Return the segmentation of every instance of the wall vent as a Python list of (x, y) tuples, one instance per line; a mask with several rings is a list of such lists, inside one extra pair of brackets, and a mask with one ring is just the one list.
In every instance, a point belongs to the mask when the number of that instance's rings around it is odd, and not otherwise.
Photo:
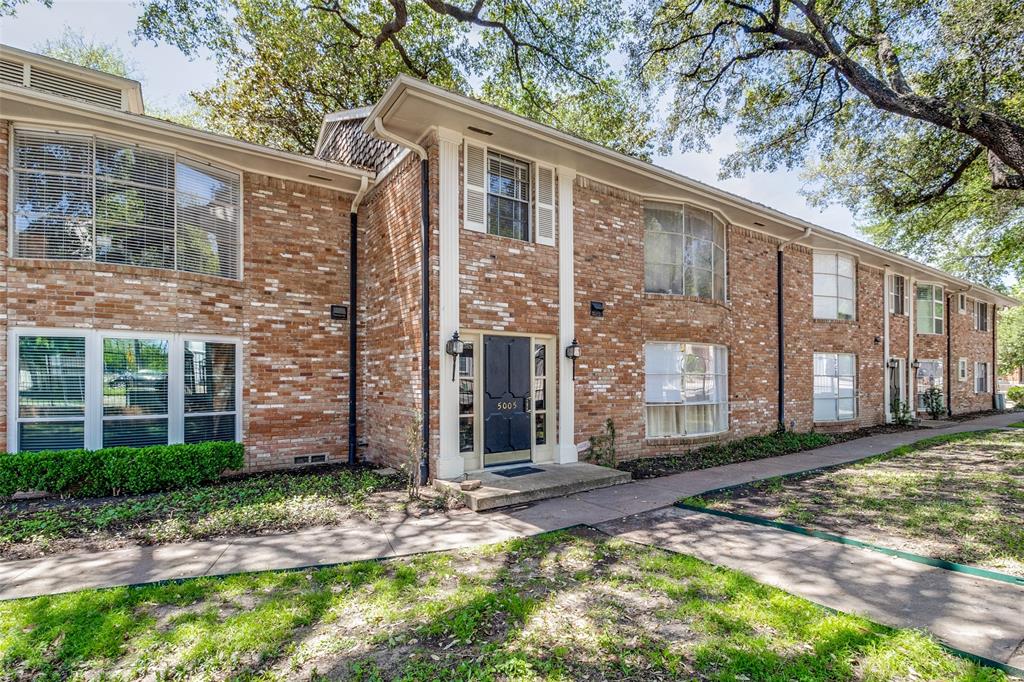
[(96, 104), (121, 109), (122, 105), (122, 94), (121, 89), (87, 82), (82, 80), (37, 68), (31, 68), (29, 82), (30, 87), (58, 95), (82, 100)]
[(0, 82), (21, 86), (24, 85), (24, 64), (4, 59), (0, 59)]

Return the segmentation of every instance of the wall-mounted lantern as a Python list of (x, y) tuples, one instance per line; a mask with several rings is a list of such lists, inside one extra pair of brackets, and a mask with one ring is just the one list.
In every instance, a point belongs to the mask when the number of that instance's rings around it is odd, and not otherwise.
[(566, 347), (565, 352), (566, 357), (572, 360), (572, 378), (574, 382), (576, 378), (576, 360), (582, 355), (582, 348), (575, 337), (574, 337), (571, 343)]
[(896, 359), (891, 359), (887, 362), (887, 366), (891, 369), (897, 369), (899, 366), (899, 361)]
[(919, 369), (921, 365), (920, 361), (916, 359), (911, 363), (911, 367), (915, 370)]
[(452, 379), (454, 381), (456, 377), (456, 372), (459, 356), (463, 355), (465, 343), (460, 340), (458, 331), (454, 331), (452, 338), (447, 341), (445, 349), (447, 354), (451, 355), (453, 364)]

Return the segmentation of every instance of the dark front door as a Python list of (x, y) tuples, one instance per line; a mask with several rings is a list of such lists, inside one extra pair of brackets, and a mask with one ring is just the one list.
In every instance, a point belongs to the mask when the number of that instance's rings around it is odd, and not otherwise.
[(484, 466), (531, 460), (531, 447), (530, 387), (531, 381), (531, 343), (529, 337), (484, 336), (483, 408)]

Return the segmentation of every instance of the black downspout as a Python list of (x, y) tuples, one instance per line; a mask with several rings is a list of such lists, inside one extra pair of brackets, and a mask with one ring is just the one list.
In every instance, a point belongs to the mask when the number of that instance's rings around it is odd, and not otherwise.
[(950, 307), (954, 300), (954, 296), (948, 296), (946, 302), (945, 309), (947, 346), (946, 353), (945, 381), (946, 391), (946, 409), (948, 418), (952, 416), (952, 374), (951, 370), (952, 352), (952, 344), (951, 313)]
[(992, 383), (991, 387), (992, 395), (992, 410), (997, 409), (997, 399), (998, 373), (996, 351), (996, 321), (997, 323), (996, 305), (992, 304), (993, 313), (992, 318)]
[(785, 431), (785, 366), (784, 353), (785, 349), (784, 332), (784, 307), (783, 284), (783, 252), (780, 248), (777, 253), (777, 320), (778, 342), (778, 413), (779, 431)]
[(430, 252), (429, 159), (425, 158), (421, 160), (421, 236), (422, 252), (421, 275), (421, 386), (422, 419), (421, 430), (422, 449), (420, 467), (420, 484), (426, 484), (430, 477), (429, 451), (430, 427), (430, 283)]
[(350, 217), (350, 236), (349, 247), (350, 251), (349, 276), (350, 302), (348, 343), (349, 341), (348, 424), (348, 464), (353, 466), (356, 462), (357, 442), (357, 418), (356, 414), (357, 404), (357, 375), (358, 365), (357, 342), (357, 233), (358, 221), (356, 212), (351, 212)]

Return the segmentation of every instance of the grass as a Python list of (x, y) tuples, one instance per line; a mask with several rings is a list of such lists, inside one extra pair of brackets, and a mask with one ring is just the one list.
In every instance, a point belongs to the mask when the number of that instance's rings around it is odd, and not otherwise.
[(714, 567), (695, 559), (582, 531), (555, 533), (478, 549), (293, 572), (275, 572), (189, 580), (176, 584), (89, 591), (0, 603), (0, 680), (127, 679), (308, 680), (655, 680), (676, 679), (729, 680), (956, 680), (980, 682), (1007, 679), (1001, 673), (952, 656), (922, 632), (886, 628), (855, 616), (832, 612), (730, 570)]
[(203, 539), (217, 536), (291, 530), (304, 527), (335, 524), (356, 514), (372, 512), (402, 499), (400, 494), (387, 496), (382, 493), (399, 490), (402, 484), (399, 480), (382, 476), (368, 469), (325, 468), (293, 473), (283, 473), (225, 480), (214, 484), (164, 493), (87, 502), (67, 500), (39, 504), (9, 503), (0, 508), (0, 556), (8, 558), (31, 556), (87, 546), (108, 547), (126, 543), (151, 544)]
[(1024, 421), (1020, 421), (1022, 422), (1018, 422), (1010, 424), (1009, 423), (1009, 427), (1016, 428), (1024, 428)]
[(686, 499), (688, 503), (789, 522), (891, 547), (898, 543), (901, 549), (958, 563), (977, 565), (1024, 576), (1024, 480), (1024, 442), (1017, 433), (989, 431), (936, 436), (848, 466), (801, 476), (770, 480), (701, 498)]

